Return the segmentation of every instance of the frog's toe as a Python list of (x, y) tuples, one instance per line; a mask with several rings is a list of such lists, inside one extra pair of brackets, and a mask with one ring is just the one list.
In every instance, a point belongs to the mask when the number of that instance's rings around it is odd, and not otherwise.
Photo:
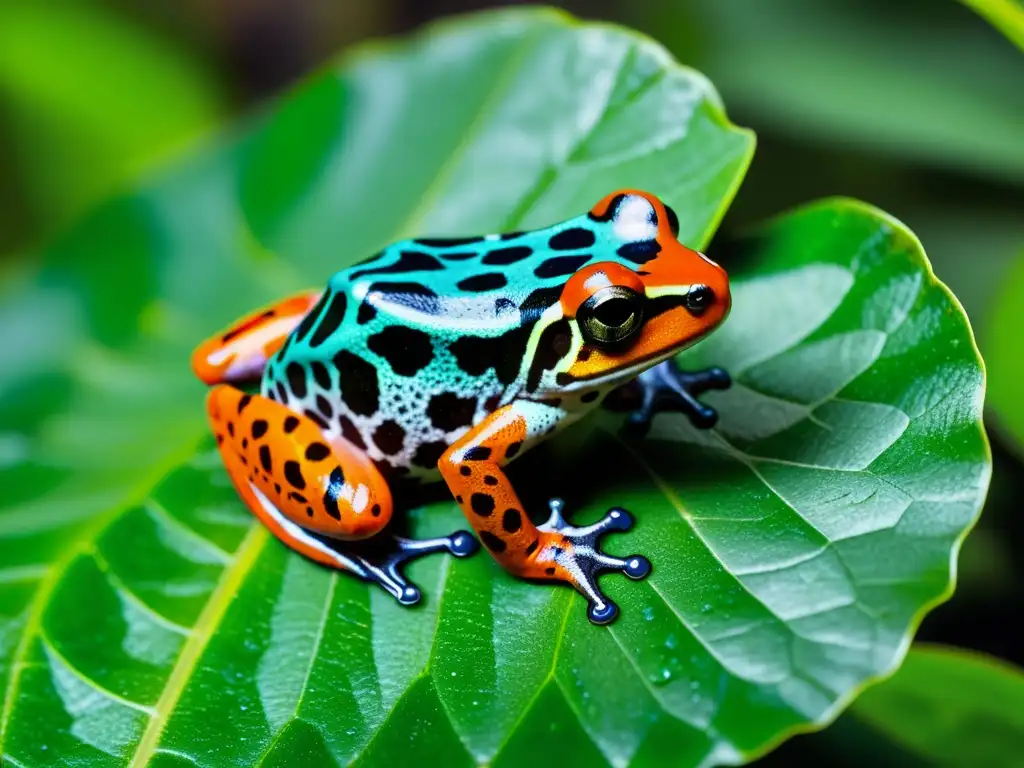
[(469, 533), (465, 531), (458, 531), (448, 537), (449, 541), (448, 548), (451, 554), (456, 557), (462, 558), (467, 557), (475, 553), (479, 548), (479, 542)]
[(447, 536), (428, 539), (410, 539), (397, 536), (389, 536), (360, 543), (341, 545), (335, 543), (335, 548), (343, 552), (356, 563), (357, 567), (353, 569), (366, 581), (378, 584), (396, 599), (400, 604), (408, 606), (418, 603), (422, 597), (421, 590), (404, 575), (403, 568), (408, 561), (437, 552), (447, 552), (456, 557), (465, 558), (479, 550), (479, 543), (467, 531), (458, 531)]
[(627, 428), (632, 432), (642, 434), (649, 428), (651, 420), (657, 412), (665, 410), (681, 412), (687, 415), (695, 426), (702, 429), (712, 428), (717, 422), (718, 414), (714, 409), (700, 402), (697, 398), (703, 392), (714, 389), (722, 390), (731, 386), (731, 376), (720, 366), (694, 372), (682, 372), (673, 360), (667, 360), (641, 373), (637, 378), (642, 394), (642, 404), (627, 419)]
[(651, 571), (652, 567), (650, 561), (644, 557), (639, 555), (635, 555), (626, 561), (623, 571), (628, 577), (635, 580), (639, 580), (645, 578)]
[(617, 616), (619, 612), (617, 605), (607, 600), (604, 604), (600, 605), (592, 603), (588, 608), (588, 619), (593, 623), (599, 625), (603, 625), (611, 623)]
[(596, 576), (603, 571), (620, 571), (633, 580), (644, 579), (651, 571), (651, 564), (647, 558), (637, 554), (622, 559), (600, 551), (598, 541), (605, 533), (626, 531), (633, 526), (633, 518), (624, 508), (614, 507), (598, 522), (586, 527), (575, 527), (568, 524), (562, 516), (563, 502), (559, 499), (552, 499), (549, 503), (551, 510), (549, 520), (539, 528), (549, 540), (537, 555), (537, 564), (545, 568), (545, 575), (560, 578), (572, 584), (589, 601), (588, 618), (594, 624), (608, 624), (618, 616), (618, 607), (598, 588)]
[(421, 598), (421, 593), (418, 587), (412, 584), (408, 584), (402, 588), (398, 597), (398, 602), (403, 605), (413, 605), (419, 602)]
[(601, 531), (628, 531), (632, 526), (634, 521), (629, 512), (620, 507), (613, 507), (597, 525), (601, 527)]

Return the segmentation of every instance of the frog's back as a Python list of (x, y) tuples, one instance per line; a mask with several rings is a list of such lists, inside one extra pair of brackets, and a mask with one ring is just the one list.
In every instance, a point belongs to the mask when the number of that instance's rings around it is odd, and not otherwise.
[(376, 255), (333, 275), (321, 300), (268, 364), (263, 381), (263, 393), (311, 416), (333, 434), (341, 435), (361, 448), (389, 475), (436, 476), (436, 462), (445, 448), (502, 404), (508, 403), (531, 384), (540, 316), (558, 301), (567, 278), (588, 262), (609, 259), (623, 261), (620, 247), (592, 216), (583, 216), (546, 229), (459, 239), (420, 239), (397, 242)]

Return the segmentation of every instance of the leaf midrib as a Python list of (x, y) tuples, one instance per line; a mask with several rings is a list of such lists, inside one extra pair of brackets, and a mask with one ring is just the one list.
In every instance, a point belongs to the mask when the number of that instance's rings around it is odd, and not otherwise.
[(150, 720), (129, 764), (130, 768), (140, 768), (147, 765), (155, 752), (167, 722), (189, 682), (197, 664), (243, 582), (270, 537), (267, 528), (254, 522), (236, 551), (230, 564), (226, 566), (216, 586), (207, 601), (182, 649), (154, 707), (154, 715)]
[(530, 34), (526, 35), (494, 79), (495, 84), (465, 129), (458, 144), (443, 162), (420, 195), (415, 205), (405, 217), (389, 242), (397, 242), (414, 236), (419, 233), (419, 228), (431, 205), (439, 199), (447, 187), (459, 162), (467, 153), (495, 111), (496, 105), (500, 104), (506, 92), (515, 81), (515, 76), (527, 59), (527, 55), (550, 30), (545, 27), (539, 27)]

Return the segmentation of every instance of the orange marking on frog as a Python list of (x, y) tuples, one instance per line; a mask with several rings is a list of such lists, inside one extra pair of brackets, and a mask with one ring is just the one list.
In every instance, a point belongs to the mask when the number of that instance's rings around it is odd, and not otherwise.
[(248, 395), (231, 386), (221, 385), (212, 389), (207, 396), (207, 408), (221, 454), (231, 471), (236, 487), (255, 486), (283, 516), (304, 528), (329, 537), (344, 540), (364, 539), (379, 532), (392, 516), (392, 501), (388, 486), (370, 459), (340, 438), (328, 440), (313, 421), (281, 404), (258, 395)]
[(286, 338), (298, 325), (321, 297), (322, 291), (308, 291), (285, 299), (252, 312), (203, 342), (194, 351), (191, 358), (192, 368), (197, 377), (206, 384), (214, 384), (251, 378), (260, 374), (269, 358), (280, 349)]
[(541, 531), (531, 522), (509, 479), (501, 468), (517, 455), (527, 439), (527, 424), (511, 405), (495, 411), (491, 417), (470, 430), (444, 453), (438, 465), (445, 480), (470, 523), (483, 543), (501, 565), (514, 574), (524, 577), (573, 581), (571, 574), (553, 561), (539, 559), (553, 541), (566, 550), (573, 548), (560, 534)]

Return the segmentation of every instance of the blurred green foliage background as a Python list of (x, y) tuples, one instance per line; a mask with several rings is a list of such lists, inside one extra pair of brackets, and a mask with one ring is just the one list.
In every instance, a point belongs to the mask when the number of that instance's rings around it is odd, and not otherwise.
[[(1010, 2), (961, 4), (952, 0), (597, 0), (554, 3), (585, 19), (616, 21), (644, 31), (668, 47), (680, 61), (705, 73), (720, 92), (732, 121), (755, 130), (759, 141), (753, 165), (721, 229), (729, 234), (804, 201), (835, 195), (859, 197), (899, 217), (920, 237), (939, 275), (963, 302), (988, 361), (991, 381), (987, 417), (996, 465), (988, 504), (960, 559), (957, 596), (928, 616), (917, 637), (984, 651), (1024, 665), (1024, 643), (1014, 617), (1024, 611), (1024, 594), (1015, 588), (1024, 572), (1024, 523), (1018, 511), (1023, 489), (1024, 404), (1016, 402), (1021, 388), (1024, 317), (1024, 55), (1024, 14)], [(0, 5), (0, 279), (33, 267), (32, 251), (100, 200), (178, 156), (358, 41), (405, 32), (440, 16), (510, 3), (463, 0), (250, 0), (183, 0), (174, 4), (125, 0), (5, 0)], [(845, 764), (913, 764), (894, 744), (848, 717), (821, 734), (796, 738), (761, 762), (784, 765), (798, 755), (847, 755)]]

